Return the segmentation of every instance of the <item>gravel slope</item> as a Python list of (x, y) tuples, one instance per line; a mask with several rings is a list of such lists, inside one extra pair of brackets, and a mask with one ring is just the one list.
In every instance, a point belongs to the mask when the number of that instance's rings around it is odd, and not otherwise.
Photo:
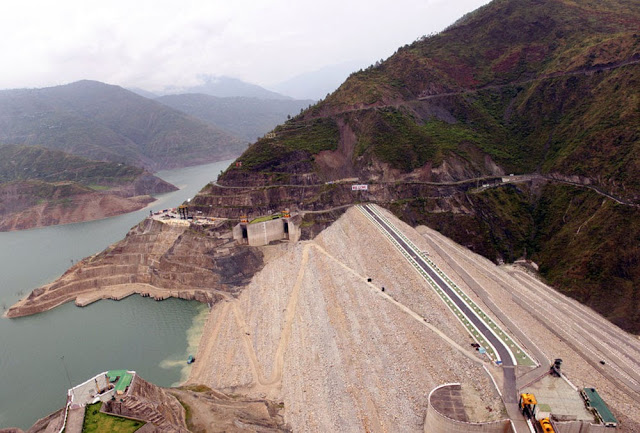
[(201, 364), (193, 369), (189, 382), (285, 402), (285, 421), (296, 431), (339, 431), (343, 432), (376, 431), (401, 432), (422, 431), (428, 393), (436, 386), (446, 382), (461, 382), (476, 392), (486, 409), (470, 414), (480, 420), (501, 418), (502, 406), (483, 367), (486, 361), (470, 349), (470, 337), (404, 259), (359, 211), (352, 209), (313, 241), (265, 247), (265, 257), (273, 257), (236, 299), (216, 304), (213, 308), (204, 332), (198, 355)]

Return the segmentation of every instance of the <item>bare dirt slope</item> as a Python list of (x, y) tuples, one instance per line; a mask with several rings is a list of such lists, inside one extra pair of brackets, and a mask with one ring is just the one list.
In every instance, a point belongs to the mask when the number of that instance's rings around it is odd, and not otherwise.
[(269, 433), (279, 433), (290, 432), (279, 413), (283, 406), (274, 402), (262, 399), (249, 399), (236, 395), (232, 396), (201, 386), (170, 389), (169, 393), (176, 397), (186, 409), (186, 421), (188, 429), (193, 433), (246, 433), (250, 432)]
[[(143, 208), (155, 199), (148, 195), (129, 197), (124, 197), (114, 194), (99, 192), (80, 193), (60, 200), (41, 200), (36, 203), (20, 203), (24, 201), (35, 201), (34, 197), (28, 197), (29, 192), (24, 193), (15, 191), (20, 188), (14, 184), (0, 186), (0, 231), (6, 231), (21, 230), (60, 224), (65, 224), (102, 219), (138, 210)], [(11, 208), (17, 204), (17, 209)]]
[(427, 397), (432, 388), (445, 382), (460, 382), (477, 391), (479, 412), (471, 415), (480, 419), (503, 417), (502, 406), (483, 367), (484, 360), (471, 350), (469, 337), (412, 269), (357, 209), (352, 209), (313, 241), (266, 247), (264, 257), (268, 262), (236, 299), (227, 299), (214, 306), (205, 328), (198, 355), (189, 382), (284, 402), (285, 421), (296, 431), (402, 431), (422, 431)]

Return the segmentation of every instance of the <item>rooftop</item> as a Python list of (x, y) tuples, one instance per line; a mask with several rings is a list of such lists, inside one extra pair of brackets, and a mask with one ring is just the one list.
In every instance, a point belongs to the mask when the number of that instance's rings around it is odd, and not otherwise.
[(603, 423), (606, 425), (617, 425), (618, 421), (616, 417), (612, 413), (608, 407), (598, 393), (595, 388), (584, 388), (584, 392), (588, 399), (591, 407), (595, 408), (602, 419)]
[(538, 407), (541, 408), (546, 404), (550, 408), (550, 412), (554, 418), (560, 421), (580, 420), (594, 422), (594, 415), (586, 409), (584, 402), (578, 391), (564, 378), (549, 375), (545, 375), (541, 379), (526, 387), (522, 392), (533, 394), (538, 402)]

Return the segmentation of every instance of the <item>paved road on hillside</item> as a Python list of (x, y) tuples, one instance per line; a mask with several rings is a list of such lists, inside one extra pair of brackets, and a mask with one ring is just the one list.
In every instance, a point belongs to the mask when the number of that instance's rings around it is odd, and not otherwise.
[(362, 207), (405, 251), (427, 274), (440, 288), (455, 303), (458, 308), (483, 336), (495, 348), (503, 366), (504, 381), (503, 390), (503, 399), (507, 402), (512, 403), (516, 401), (516, 382), (514, 364), (511, 352), (506, 346), (503, 341), (496, 337), (482, 320), (476, 316), (468, 305), (456, 295), (453, 291), (436, 272), (434, 272), (421, 256), (416, 253), (390, 226), (373, 211), (370, 208), (368, 204)]

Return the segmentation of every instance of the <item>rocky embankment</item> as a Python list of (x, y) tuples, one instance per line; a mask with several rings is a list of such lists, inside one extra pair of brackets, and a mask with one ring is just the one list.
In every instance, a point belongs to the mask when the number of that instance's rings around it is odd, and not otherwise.
[(309, 213), (325, 211), (342, 206), (348, 206), (360, 202), (390, 203), (395, 201), (422, 198), (433, 202), (434, 211), (465, 211), (465, 203), (464, 192), (476, 187), (476, 181), (443, 183), (413, 181), (401, 182), (386, 182), (380, 181), (368, 182), (368, 190), (352, 190), (352, 185), (359, 181), (350, 181), (309, 185), (301, 184), (266, 186), (230, 186), (209, 184), (192, 199), (190, 206), (212, 216), (235, 218), (247, 214), (250, 218), (289, 208), (292, 212)]
[(19, 317), (45, 311), (73, 300), (81, 306), (100, 299), (120, 299), (135, 293), (159, 299), (174, 297), (212, 303), (233, 295), (263, 266), (262, 253), (256, 249), (236, 247), (231, 237), (231, 228), (224, 223), (208, 226), (194, 226), (170, 224), (147, 219), (130, 230), (125, 238), (98, 254), (80, 261), (54, 282), (38, 288), (7, 311), (7, 317)]
[(138, 210), (155, 200), (150, 194), (154, 194), (175, 191), (176, 187), (147, 172), (144, 172), (130, 182), (104, 186), (96, 190), (75, 182), (62, 182), (50, 183), (37, 180), (24, 180), (5, 183), (0, 183), (0, 231), (21, 230), (52, 225), (73, 223), (110, 217)]
[(422, 432), (428, 394), (435, 386), (452, 381), (467, 383), (474, 391), (477, 421), (501, 416), (501, 403), (483, 366), (484, 360), (469, 345), (472, 341), (456, 319), (405, 260), (358, 210), (352, 208), (313, 240), (263, 247), (266, 264), (236, 298), (213, 306), (205, 327), (188, 384), (201, 384), (227, 392), (239, 392), (256, 398), (262, 396), (283, 403), (285, 419), (294, 431), (335, 432), (389, 431)]
[[(270, 400), (250, 398), (236, 394), (230, 395), (201, 386), (177, 388), (161, 388), (136, 375), (125, 396), (104, 403), (101, 409), (102, 413), (138, 420), (146, 423), (137, 431), (147, 433), (231, 432), (254, 431), (265, 433), (291, 432), (282, 419), (282, 405)], [(65, 410), (61, 409), (39, 420), (29, 429), (26, 433), (54, 433), (59, 431), (64, 421)], [(0, 429), (0, 433), (24, 433), (22, 429), (14, 428)]]
[[(136, 375), (124, 399), (105, 402), (102, 408), (102, 412), (118, 416), (143, 420), (148, 423), (143, 428), (145, 432), (156, 432), (189, 433), (186, 424), (186, 418), (185, 409), (175, 397), (161, 388), (144, 380)], [(147, 427), (151, 423), (153, 428)]]

